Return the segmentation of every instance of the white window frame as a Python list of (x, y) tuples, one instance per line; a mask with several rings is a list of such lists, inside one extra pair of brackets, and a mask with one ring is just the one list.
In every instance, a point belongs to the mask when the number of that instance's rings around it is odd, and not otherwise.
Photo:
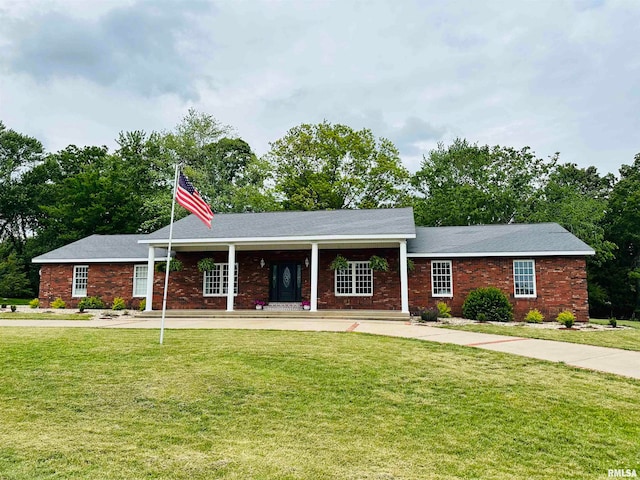
[[(513, 276), (514, 298), (537, 298), (537, 288), (536, 284), (537, 282), (536, 275), (535, 260), (531, 259), (519, 259), (513, 261)], [(520, 276), (524, 276), (527, 278), (531, 278), (533, 286), (533, 292), (524, 294), (518, 292), (517, 283), (518, 285), (517, 278)], [(516, 272), (516, 263), (529, 263), (531, 266), (532, 274), (524, 274)]]
[[(228, 282), (228, 262), (226, 263), (216, 263), (214, 270), (203, 272), (202, 292), (204, 297), (226, 297), (227, 295), (226, 289)], [(207, 278), (209, 275), (218, 277), (219, 284), (218, 291), (216, 292), (207, 293)], [(239, 268), (239, 264), (235, 262), (234, 277), (234, 296), (238, 296)], [(212, 277), (211, 285), (213, 286), (213, 279)], [(226, 275), (222, 273), (226, 271)]]
[[(133, 286), (132, 297), (139, 298), (146, 297), (146, 285), (148, 281), (148, 264), (135, 264), (133, 272)], [(139, 269), (144, 269), (145, 273), (144, 277), (145, 281), (144, 287), (142, 292), (136, 293), (136, 289), (137, 281), (142, 279), (142, 277), (139, 273)]]
[[(349, 279), (351, 289), (349, 293), (338, 293), (338, 279), (339, 275), (343, 275), (343, 270), (336, 269), (334, 276), (334, 292), (335, 296), (341, 296), (372, 297), (374, 290), (374, 276), (369, 261), (349, 261), (349, 268), (345, 275), (352, 277)], [(357, 268), (357, 264), (362, 265), (366, 264), (369, 271), (368, 275), (369, 277), (368, 283), (370, 283), (370, 291), (363, 293), (356, 293), (358, 281)]]
[[(81, 298), (87, 296), (88, 284), (88, 277), (89, 265), (75, 265), (73, 270), (72, 287), (72, 298)], [(84, 280), (84, 289), (78, 288), (78, 284), (80, 280)], [(84, 276), (82, 277), (79, 276), (80, 271), (84, 271)]]
[[(431, 260), (431, 275), (432, 297), (453, 298), (453, 279), (452, 260)], [(445, 293), (436, 293), (436, 280), (441, 281), (441, 279), (447, 279), (449, 284), (449, 291)], [(434, 272), (434, 268), (437, 263), (440, 267), (444, 265), (448, 268), (448, 274), (436, 273)]]

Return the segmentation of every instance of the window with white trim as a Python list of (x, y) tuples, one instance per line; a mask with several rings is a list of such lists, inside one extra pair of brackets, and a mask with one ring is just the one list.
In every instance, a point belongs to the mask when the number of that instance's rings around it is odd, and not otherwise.
[[(205, 271), (203, 275), (203, 296), (223, 296), (227, 295), (228, 275), (228, 263), (217, 263), (213, 270)], [(236, 262), (234, 272), (234, 294), (238, 294), (238, 264)]]
[(148, 273), (148, 266), (145, 264), (141, 264), (139, 265), (134, 265), (133, 282), (133, 297), (145, 297), (146, 293)]
[(73, 273), (72, 296), (75, 297), (87, 297), (88, 273), (88, 266), (84, 265), (75, 265)]
[(431, 263), (431, 273), (432, 295), (434, 297), (453, 297), (452, 278), (452, 262), (449, 260), (433, 260)]
[(514, 297), (536, 297), (536, 289), (535, 266), (534, 260), (514, 260), (513, 263), (514, 285)]
[(370, 267), (370, 261), (350, 261), (348, 269), (335, 270), (335, 296), (373, 296), (373, 271)]

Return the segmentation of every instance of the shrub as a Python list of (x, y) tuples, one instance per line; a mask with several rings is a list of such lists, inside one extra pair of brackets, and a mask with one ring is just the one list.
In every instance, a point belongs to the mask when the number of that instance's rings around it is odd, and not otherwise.
[(569, 310), (565, 310), (561, 312), (560, 312), (556, 318), (557, 321), (562, 324), (567, 328), (571, 328), (574, 324), (575, 322), (575, 318), (574, 314), (570, 311)]
[(492, 321), (505, 322), (513, 320), (513, 307), (509, 302), (507, 297), (500, 289), (494, 287), (480, 288), (471, 291), (466, 298), (462, 307), (463, 317), (474, 320), (480, 320), (479, 315), (484, 314), (485, 321)]
[(542, 323), (544, 319), (544, 317), (542, 313), (537, 309), (532, 309), (527, 313), (524, 319), (526, 323)]
[(38, 298), (33, 298), (29, 303), (30, 308), (35, 309), (39, 308), (40, 303)]
[(144, 298), (140, 300), (139, 305), (139, 311), (144, 311), (146, 308), (146, 298)]
[(7, 304), (2, 304), (1, 303), (0, 308), (5, 309), (7, 306)]
[(482, 312), (478, 314), (477, 319), (480, 323), (485, 323), (488, 321), (485, 313)]
[(66, 302), (65, 302), (59, 297), (58, 296), (51, 304), (51, 306), (52, 308), (63, 309), (66, 307)]
[(614, 328), (618, 327), (617, 326), (617, 322), (616, 318), (610, 318), (609, 321), (609, 325)]
[(451, 318), (451, 309), (447, 304), (446, 302), (440, 301), (441, 302), (437, 302), (436, 306), (438, 311), (438, 317), (441, 318)]
[(422, 311), (420, 315), (421, 319), (421, 321), (426, 322), (433, 322), (437, 321), (438, 317), (438, 313), (439, 313), (437, 309), (427, 309)]
[(111, 306), (112, 310), (122, 310), (126, 308), (126, 304), (124, 299), (120, 297), (115, 297)]
[(96, 296), (86, 297), (80, 300), (78, 304), (78, 308), (82, 310), (87, 309), (98, 309), (105, 308), (105, 303), (100, 297)]
[(11, 312), (16, 312), (17, 309), (16, 305), (11, 305), (10, 310), (11, 308)]

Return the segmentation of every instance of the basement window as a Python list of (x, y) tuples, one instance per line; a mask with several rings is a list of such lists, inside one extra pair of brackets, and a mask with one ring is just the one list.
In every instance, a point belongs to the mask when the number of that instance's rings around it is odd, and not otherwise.
[(88, 265), (75, 265), (74, 268), (72, 290), (72, 297), (87, 297), (88, 273)]
[(535, 266), (534, 260), (514, 260), (513, 265), (514, 287), (514, 297), (536, 297), (536, 289)]
[[(203, 275), (203, 296), (227, 296), (228, 274), (228, 263), (217, 263), (213, 270), (205, 271)], [(238, 263), (235, 264), (234, 287), (234, 294), (237, 295), (238, 291)]]
[(350, 261), (347, 269), (335, 270), (335, 296), (373, 296), (373, 272), (368, 261)]
[(432, 295), (434, 297), (453, 297), (452, 282), (452, 266), (451, 261), (447, 260), (439, 261), (431, 261), (431, 273)]

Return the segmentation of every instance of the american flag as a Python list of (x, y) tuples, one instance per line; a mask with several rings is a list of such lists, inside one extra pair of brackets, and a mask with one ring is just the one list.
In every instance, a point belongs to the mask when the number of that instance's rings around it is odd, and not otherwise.
[(180, 172), (178, 184), (176, 192), (176, 200), (179, 204), (202, 220), (211, 229), (211, 221), (214, 215), (210, 207), (202, 198), (198, 192), (188, 179)]

